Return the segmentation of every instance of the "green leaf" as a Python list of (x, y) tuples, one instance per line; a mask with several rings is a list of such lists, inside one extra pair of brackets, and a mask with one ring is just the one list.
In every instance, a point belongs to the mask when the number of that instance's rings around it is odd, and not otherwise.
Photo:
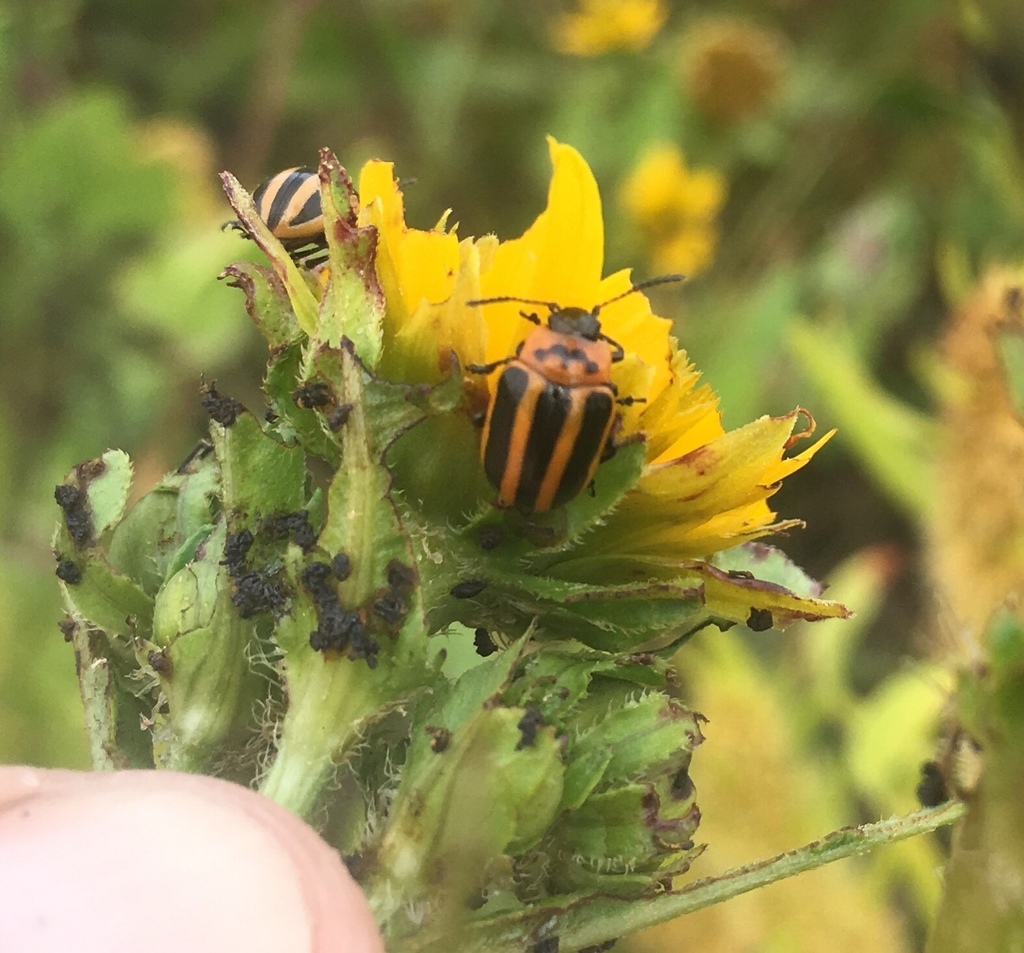
[(306, 467), (304, 454), (300, 448), (285, 446), (263, 431), (251, 413), (243, 410), (229, 427), (212, 422), (211, 433), (220, 469), (223, 492), (223, 504), (233, 528), (235, 523), (256, 528), (261, 517), (294, 512), (302, 508), (305, 498)]
[(272, 350), (294, 344), (303, 337), (303, 332), (298, 323), (287, 292), (276, 272), (270, 268), (249, 262), (238, 262), (225, 268), (219, 278), (227, 281), (229, 286), (242, 289), (245, 296), (246, 310)]

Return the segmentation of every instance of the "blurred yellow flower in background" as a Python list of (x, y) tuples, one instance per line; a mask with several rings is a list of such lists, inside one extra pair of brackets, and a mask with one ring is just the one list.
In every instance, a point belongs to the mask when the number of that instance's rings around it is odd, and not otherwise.
[(657, 272), (681, 272), (690, 277), (706, 270), (712, 262), (718, 241), (717, 217), (725, 201), (727, 189), (725, 179), (717, 170), (705, 167), (692, 169), (687, 166), (682, 151), (674, 143), (660, 143), (652, 146), (646, 151), (621, 189), (619, 202), (649, 245), (653, 268)]
[(595, 56), (616, 50), (637, 51), (646, 47), (664, 24), (668, 11), (664, 0), (580, 0), (578, 11), (563, 14), (554, 21), (551, 28), (553, 44), (562, 53), (579, 56)]
[(735, 124), (761, 114), (776, 98), (785, 75), (787, 64), (786, 47), (780, 36), (743, 18), (715, 16), (698, 20), (684, 35), (681, 52), (682, 80), (686, 94), (707, 118), (724, 125)]

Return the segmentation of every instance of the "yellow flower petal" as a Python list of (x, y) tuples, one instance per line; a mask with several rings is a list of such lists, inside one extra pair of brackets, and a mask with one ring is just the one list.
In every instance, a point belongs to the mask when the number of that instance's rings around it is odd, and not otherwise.
[(437, 229), (426, 231), (405, 226), (402, 194), (394, 177), (392, 163), (372, 161), (365, 164), (360, 176), (359, 191), (362, 207), (359, 218), (360, 225), (374, 225), (378, 230), (376, 268), (386, 301), (383, 354), (380, 371), (397, 379), (432, 382), (441, 376), (437, 344), (441, 344), (445, 354), (450, 352), (450, 334), (439, 334), (445, 312), (439, 305), (452, 297), (460, 264), (459, 242), (454, 232), (443, 232), (444, 216)]
[[(481, 276), (481, 292), (484, 297), (513, 296), (566, 305), (589, 307), (600, 302), (604, 247), (603, 219), (597, 184), (587, 164), (576, 150), (549, 138), (549, 148), (554, 170), (549, 191), (547, 208), (520, 238), (502, 243), (495, 252), (490, 268)], [(489, 333), (487, 360), (496, 360), (508, 355), (530, 330), (530, 325), (519, 316), (520, 310), (536, 310), (518, 303), (483, 306)]]
[[(796, 457), (784, 461), (782, 456), (790, 442), (793, 429), (803, 412), (797, 411), (780, 418), (764, 417), (734, 431), (724, 433), (677, 458), (663, 454), (645, 470), (636, 488), (624, 498), (618, 509), (587, 539), (588, 552), (667, 556), (677, 560), (706, 557), (717, 550), (779, 530), (781, 525), (773, 525), (774, 514), (764, 502), (777, 491), (780, 475), (802, 467), (830, 435)], [(693, 419), (706, 427), (720, 427), (717, 416), (706, 411)], [(679, 445), (688, 434), (675, 441)]]

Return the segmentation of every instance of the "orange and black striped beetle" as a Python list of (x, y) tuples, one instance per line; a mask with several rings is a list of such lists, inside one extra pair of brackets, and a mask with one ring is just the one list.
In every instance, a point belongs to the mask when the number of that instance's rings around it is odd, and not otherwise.
[[(310, 270), (327, 261), (328, 255), (318, 173), (311, 168), (299, 167), (281, 171), (257, 187), (252, 196), (257, 212), (296, 263)], [(240, 222), (232, 221), (225, 226), (244, 232)]]
[(682, 276), (672, 275), (647, 280), (590, 309), (515, 297), (499, 297), (469, 301), (469, 305), (515, 302), (545, 307), (550, 311), (545, 323), (536, 313), (519, 312), (523, 318), (537, 325), (511, 356), (485, 365), (469, 365), (469, 372), (486, 375), (503, 366), (482, 425), (481, 457), (487, 478), (498, 491), (498, 507), (515, 507), (525, 513), (543, 513), (570, 501), (589, 485), (600, 462), (610, 456), (612, 430), (617, 419), (615, 405), (639, 402), (635, 397), (620, 398), (611, 377), (611, 366), (625, 357), (622, 346), (602, 332), (598, 313), (609, 304), (654, 285), (682, 280)]

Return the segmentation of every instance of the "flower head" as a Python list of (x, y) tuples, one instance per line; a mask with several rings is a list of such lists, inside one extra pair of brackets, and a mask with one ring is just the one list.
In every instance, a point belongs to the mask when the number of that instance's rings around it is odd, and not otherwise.
[[(677, 570), (683, 563), (793, 525), (776, 523), (767, 502), (784, 477), (805, 465), (827, 437), (795, 457), (784, 456), (793, 443), (813, 431), (813, 422), (794, 435), (803, 412), (759, 420), (728, 434), (723, 428), (715, 397), (671, 334), (671, 321), (653, 313), (648, 297), (638, 291), (609, 304), (600, 311), (601, 331), (623, 346), (625, 359), (613, 365), (612, 376), (619, 393), (636, 401), (624, 409), (616, 440), (644, 439), (646, 460), (639, 482), (604, 521), (589, 534), (576, 556), (591, 561), (628, 556), (653, 573)], [(454, 351), (462, 367), (510, 356), (533, 329), (516, 301), (470, 306), (468, 300), (507, 296), (589, 308), (629, 291), (633, 280), (627, 270), (604, 276), (604, 227), (599, 188), (586, 162), (573, 147), (548, 140), (554, 170), (546, 208), (520, 238), (498, 243), (492, 238), (459, 241), (441, 225), (427, 232), (405, 227), (400, 196), (389, 163), (368, 163), (361, 176), (361, 220), (380, 229), (377, 271), (388, 302), (384, 362), (393, 368), (428, 368), (436, 380)], [(723, 186), (716, 173), (706, 170), (687, 173), (677, 153), (664, 149), (648, 158), (649, 168), (671, 166), (686, 181), (696, 182), (700, 195), (681, 188), (674, 193), (676, 208), (696, 214), (713, 214), (722, 198)], [(657, 204), (637, 185), (630, 194), (637, 210)], [(487, 378), (488, 395), (493, 393), (499, 373)]]
[(757, 115), (765, 110), (778, 93), (786, 68), (785, 46), (778, 36), (742, 18), (714, 16), (700, 20), (688, 31), (683, 41), (683, 81), (686, 91), (700, 110), (710, 119), (723, 125), (735, 124)]
[(620, 200), (627, 213), (647, 242), (655, 269), (659, 271), (680, 271), (692, 277), (711, 265), (718, 239), (716, 220), (726, 198), (726, 184), (721, 174), (712, 168), (688, 169), (681, 151), (673, 143), (655, 144), (646, 151), (621, 190)]
[(659, 31), (667, 18), (667, 10), (664, 0), (581, 0), (578, 11), (564, 14), (553, 22), (552, 31), (554, 44), (560, 52), (580, 56), (594, 56), (617, 50), (637, 51), (643, 49)]

